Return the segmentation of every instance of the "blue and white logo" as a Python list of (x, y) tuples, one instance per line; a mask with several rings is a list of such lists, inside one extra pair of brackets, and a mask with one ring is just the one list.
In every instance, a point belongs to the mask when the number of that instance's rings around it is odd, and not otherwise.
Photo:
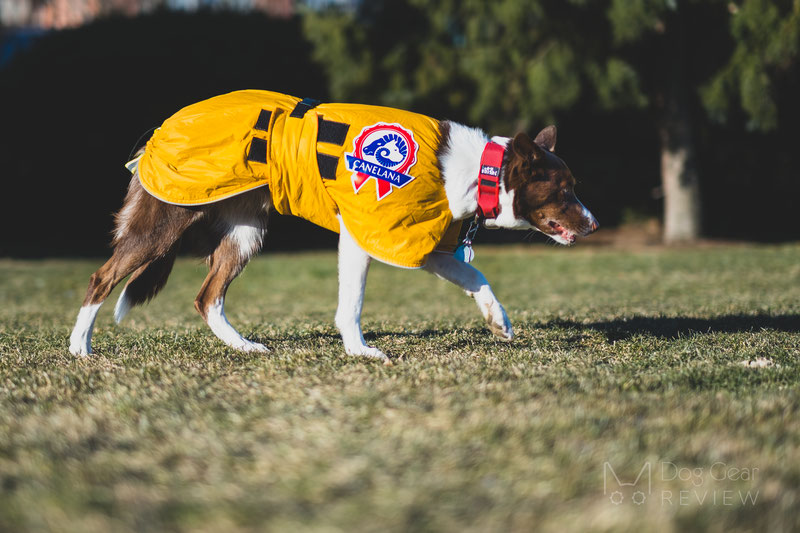
[(399, 165), (404, 161), (408, 153), (408, 145), (400, 135), (393, 133), (389, 133), (380, 138), (376, 139), (363, 149), (364, 156), (373, 156), (380, 165), (391, 168)]
[(418, 147), (412, 132), (397, 124), (378, 123), (364, 128), (354, 139), (354, 152), (345, 154), (346, 169), (353, 171), (353, 184), (356, 195), (368, 180), (374, 178), (376, 182), (377, 199), (381, 200), (393, 191), (395, 187), (403, 187), (415, 178), (406, 173), (416, 162)]

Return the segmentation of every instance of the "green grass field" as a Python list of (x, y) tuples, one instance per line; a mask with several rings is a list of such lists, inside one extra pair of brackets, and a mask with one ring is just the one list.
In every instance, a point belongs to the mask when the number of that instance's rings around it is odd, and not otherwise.
[(336, 303), (336, 259), (334, 253), (262, 254), (230, 289), (226, 314), (239, 331), (270, 346), (270, 354), (242, 354), (223, 347), (195, 313), (192, 302), (206, 272), (200, 261), (180, 259), (164, 292), (150, 306), (134, 309), (122, 325), (113, 324), (112, 311), (118, 288), (99, 315), (92, 356), (82, 360), (67, 354), (67, 339), (90, 274), (103, 260), (0, 261), (0, 531), (104, 532), (109, 531), (486, 531), (799, 530), (800, 517), (800, 245), (740, 246), (672, 250), (530, 247), (478, 248), (476, 266), (486, 274), (513, 321), (517, 338), (509, 344), (492, 338), (473, 303), (456, 288), (427, 274), (374, 265), (369, 280), (363, 321), (368, 340), (399, 360), (394, 366), (345, 356), (332, 322)]

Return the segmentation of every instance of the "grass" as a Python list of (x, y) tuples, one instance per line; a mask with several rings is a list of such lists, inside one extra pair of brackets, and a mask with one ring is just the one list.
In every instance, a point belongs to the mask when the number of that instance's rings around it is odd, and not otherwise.
[[(112, 324), (112, 301), (99, 314), (92, 357), (78, 360), (66, 352), (67, 338), (89, 275), (103, 260), (0, 261), (0, 531), (376, 531), (434, 530), (439, 531), (798, 530), (800, 519), (800, 245), (625, 250), (527, 247), (479, 248), (476, 265), (488, 276), (515, 325), (516, 341), (497, 342), (486, 330), (473, 303), (455, 288), (429, 275), (374, 265), (369, 280), (364, 319), (367, 339), (400, 361), (392, 367), (344, 356), (332, 320), (337, 299), (334, 253), (266, 254), (254, 261), (228, 292), (228, 317), (245, 335), (271, 346), (271, 354), (241, 354), (222, 346), (194, 313), (192, 302), (206, 271), (196, 260), (180, 260), (164, 293), (146, 308), (134, 310), (123, 325)], [(636, 487), (618, 486), (612, 474), (629, 483), (648, 465)]]

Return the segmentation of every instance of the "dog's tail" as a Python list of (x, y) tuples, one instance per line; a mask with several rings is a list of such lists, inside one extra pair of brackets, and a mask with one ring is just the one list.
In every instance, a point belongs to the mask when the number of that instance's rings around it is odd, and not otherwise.
[(142, 304), (153, 298), (165, 285), (173, 267), (177, 255), (178, 247), (176, 243), (167, 253), (152, 261), (142, 266), (133, 273), (124, 288), (117, 301), (114, 312), (115, 320), (119, 324), (133, 306)]
[[(128, 158), (129, 162), (126, 166), (127, 167), (130, 162), (138, 160), (145, 151), (146, 145), (142, 145), (141, 143), (147, 136), (148, 140), (151, 135), (158, 127), (152, 127), (142, 134), (133, 146), (129, 154)], [(129, 168), (132, 174), (135, 171)]]
[[(120, 323), (132, 307), (145, 303), (154, 297), (165, 285), (173, 267), (177, 253), (177, 243), (169, 249), (167, 253), (143, 265), (133, 272), (131, 276), (120, 295), (115, 306), (114, 316), (116, 322)], [(144, 153), (145, 147), (141, 147), (136, 152), (134, 158), (125, 165), (132, 174), (131, 188), (137, 188), (138, 164), (140, 159)], [(121, 214), (117, 221), (117, 228), (115, 241), (119, 241), (123, 234), (122, 228), (126, 225), (120, 221)], [(137, 206), (137, 202), (132, 202), (132, 206)]]
[(137, 175), (139, 162), (143, 155), (145, 151), (145, 147), (142, 147), (129, 157), (129, 161), (125, 165), (125, 166), (133, 176)]

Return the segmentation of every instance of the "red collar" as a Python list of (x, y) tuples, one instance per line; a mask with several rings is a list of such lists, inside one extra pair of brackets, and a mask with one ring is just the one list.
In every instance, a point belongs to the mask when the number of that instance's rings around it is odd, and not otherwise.
[(485, 218), (497, 218), (499, 210), (499, 186), (500, 176), (505, 147), (495, 142), (488, 141), (481, 155), (477, 197), (478, 203), (478, 214)]

